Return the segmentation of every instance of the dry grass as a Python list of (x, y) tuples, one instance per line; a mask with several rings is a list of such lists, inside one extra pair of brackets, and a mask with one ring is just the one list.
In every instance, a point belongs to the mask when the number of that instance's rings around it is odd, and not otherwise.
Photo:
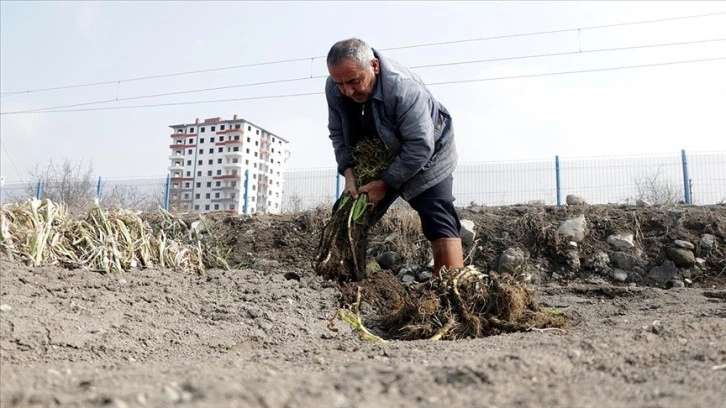
[(142, 219), (139, 213), (124, 209), (106, 210), (94, 205), (84, 217), (76, 217), (70, 214), (65, 206), (48, 200), (31, 199), (26, 202), (4, 205), (0, 211), (0, 248), (10, 256), (21, 258), (28, 266), (57, 265), (69, 268), (81, 268), (108, 273), (157, 266), (201, 274), (208, 267), (228, 268), (224, 251), (219, 243), (206, 230), (203, 218), (190, 225), (161, 209), (152, 216), (151, 222)]

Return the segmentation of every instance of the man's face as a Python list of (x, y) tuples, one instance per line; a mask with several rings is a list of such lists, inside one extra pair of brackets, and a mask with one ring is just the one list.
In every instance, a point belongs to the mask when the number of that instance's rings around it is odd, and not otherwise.
[(375, 85), (376, 75), (379, 71), (379, 61), (375, 57), (368, 66), (362, 67), (357, 64), (354, 60), (347, 58), (337, 65), (328, 67), (331, 77), (343, 94), (358, 103), (365, 103), (370, 99)]

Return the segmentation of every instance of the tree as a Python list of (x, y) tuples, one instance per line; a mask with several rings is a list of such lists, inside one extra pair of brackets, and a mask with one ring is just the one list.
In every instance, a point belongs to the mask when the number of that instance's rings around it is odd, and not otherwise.
[(684, 198), (683, 188), (677, 183), (673, 184), (672, 180), (664, 180), (660, 167), (653, 173), (641, 176), (635, 180), (635, 184), (637, 191), (637, 198), (643, 200), (647, 201), (654, 205), (674, 204), (679, 202)]
[[(75, 162), (66, 157), (63, 162), (59, 165), (50, 160), (44, 168), (39, 164), (29, 171), (30, 176), (35, 180), (42, 180), (41, 199), (49, 199), (54, 202), (64, 203), (70, 212), (75, 213), (84, 211), (95, 201), (95, 188), (93, 176), (94, 169), (91, 162), (84, 166), (83, 160)], [(28, 185), (30, 196), (35, 196), (35, 185)]]

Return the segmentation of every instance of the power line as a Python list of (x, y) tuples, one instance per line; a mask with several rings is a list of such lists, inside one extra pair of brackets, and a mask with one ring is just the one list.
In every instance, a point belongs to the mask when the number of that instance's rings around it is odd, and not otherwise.
[[(491, 62), (497, 62), (524, 59), (550, 57), (591, 53), (619, 51), (659, 47), (689, 45), (704, 43), (726, 41), (726, 38), (712, 39), (656, 44), (588, 50), (582, 50), (566, 52), (539, 54), (519, 56), (472, 60), (412, 66), (411, 69), (427, 68)], [(28, 113), (100, 104), (167, 96), (220, 90), (253, 86), (293, 82), (297, 82), (306, 80), (326, 78), (328, 75), (321, 75), (260, 82), (230, 85), (200, 89), (179, 91), (164, 93), (111, 99), (57, 106), (33, 109), (21, 111), (0, 112), (0, 115), (7, 114)]]
[[(726, 11), (701, 14), (648, 20), (600, 25), (575, 28), (553, 30), (511, 34), (439, 42), (435, 42), (384, 48), (380, 51), (387, 51), (447, 45), (471, 42), (476, 42), (521, 37), (561, 33), (575, 31), (590, 30), (623, 26), (656, 23), (670, 21), (708, 17), (726, 14)], [(96, 86), (154, 79), (219, 71), (296, 62), (326, 58), (326, 56), (315, 56), (313, 57), (286, 59), (224, 67), (220, 67), (173, 73), (146, 76), (109, 81), (105, 81), (81, 84), (32, 89), (23, 91), (0, 92), (1, 96), (42, 92), (66, 89)]]
[[(503, 80), (552, 76), (620, 70), (674, 65), (681, 64), (707, 62), (726, 60), (726, 57), (716, 57), (712, 58), (675, 61), (669, 62), (602, 68), (535, 74), (524, 74), (520, 75), (472, 79), (446, 81), (430, 83), (426, 86), (433, 86), (453, 84), (481, 82)], [(78, 112), (108, 110), (128, 109), (158, 107), (199, 104), (231, 102), (268, 99), (322, 95), (324, 92), (311, 92), (307, 93), (303, 93), (272, 95), (225, 99), (198, 101), (179, 102), (143, 105), (136, 105), (112, 107), (105, 107), (73, 109), (50, 110), (39, 112), (10, 112), (1, 114), (55, 113), (68, 112)]]
[(21, 181), (21, 182), (25, 182), (24, 181), (17, 168), (9, 152), (2, 141), (1, 139), (0, 142), (0, 143), (5, 151), (7, 156), (11, 163), (18, 177)]

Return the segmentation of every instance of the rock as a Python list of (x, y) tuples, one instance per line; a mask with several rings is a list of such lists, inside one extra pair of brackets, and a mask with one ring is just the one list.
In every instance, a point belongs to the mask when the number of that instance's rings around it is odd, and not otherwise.
[(392, 269), (400, 260), (400, 255), (393, 251), (388, 251), (382, 253), (376, 257), (376, 260), (381, 269)]
[(646, 199), (637, 199), (636, 201), (636, 205), (639, 207), (651, 207), (653, 204), (649, 201)]
[(535, 206), (545, 206), (546, 204), (547, 203), (543, 200), (531, 200), (527, 202), (528, 205)]
[(624, 282), (627, 281), (628, 277), (628, 273), (625, 271), (621, 269), (614, 269), (613, 272), (613, 279), (620, 282)]
[(504, 273), (515, 274), (521, 272), (523, 267), (525, 263), (525, 257), (524, 253), (521, 249), (517, 248), (509, 248), (500, 255), (497, 269), (499, 273)]
[(597, 251), (585, 260), (585, 267), (594, 271), (599, 272), (607, 269), (610, 263), (610, 258), (606, 252), (602, 251)]
[(581, 197), (574, 195), (571, 194), (566, 196), (566, 204), (569, 205), (574, 206), (585, 205), (587, 204), (585, 200)]
[(255, 267), (261, 268), (264, 269), (271, 268), (275, 268), (279, 267), (279, 261), (275, 260), (261, 259), (257, 259), (254, 263)]
[(672, 209), (668, 210), (668, 215), (675, 219), (679, 219), (685, 215), (685, 210), (675, 209)]
[(7, 312), (12, 310), (12, 307), (10, 305), (6, 304), (2, 304), (1, 306), (0, 304), (0, 312)]
[(611, 235), (607, 238), (607, 242), (611, 245), (619, 249), (628, 249), (634, 247), (633, 238), (634, 238), (632, 233), (623, 233), (619, 234), (615, 234)]
[(567, 239), (570, 239), (576, 242), (582, 242), (585, 236), (585, 229), (587, 224), (584, 215), (580, 215), (579, 217), (572, 219), (564, 221), (558, 229), (557, 233)]
[(406, 275), (403, 275), (402, 279), (401, 279), (403, 283), (412, 283), (416, 281), (416, 280), (415, 276), (408, 274), (404, 274)]
[(683, 288), (686, 286), (684, 281), (680, 280), (681, 279), (676, 279), (672, 281), (672, 287), (675, 288)]
[(702, 258), (698, 257), (696, 257), (695, 260), (695, 264), (700, 268), (702, 268), (706, 266), (706, 260)]
[(571, 270), (576, 272), (580, 270), (581, 265), (581, 261), (580, 261), (578, 252), (575, 250), (569, 250), (571, 251), (567, 251), (566, 255), (567, 263), (569, 267)]
[(691, 243), (687, 241), (681, 240), (675, 240), (674, 243), (677, 247), (692, 250), (696, 247)]
[(417, 276), (417, 280), (420, 282), (424, 282), (429, 280), (432, 278), (433, 274), (431, 271), (423, 270), (425, 271), (421, 271)]
[(695, 264), (695, 257), (692, 251), (684, 248), (674, 247), (668, 247), (667, 250), (667, 254), (670, 259), (674, 262), (676, 266), (688, 268)]
[(585, 279), (586, 284), (587, 283), (599, 285), (606, 285), (609, 283), (602, 278), (603, 277), (597, 276), (590, 276)]
[(462, 240), (462, 244), (469, 246), (471, 246), (474, 242), (476, 235), (475, 229), (475, 225), (474, 221), (465, 219), (461, 220), (461, 224), (460, 235)]
[(714, 235), (710, 234), (703, 234), (701, 237), (700, 244), (702, 248), (707, 250), (714, 249), (717, 245), (716, 237)]
[(628, 271), (642, 271), (648, 263), (639, 256), (618, 251), (614, 253), (611, 258), (614, 264), (619, 268)]
[(677, 277), (678, 271), (674, 262), (670, 260), (665, 260), (662, 264), (658, 266), (654, 266), (651, 270), (648, 276), (655, 281), (661, 284), (665, 284), (671, 281)]

